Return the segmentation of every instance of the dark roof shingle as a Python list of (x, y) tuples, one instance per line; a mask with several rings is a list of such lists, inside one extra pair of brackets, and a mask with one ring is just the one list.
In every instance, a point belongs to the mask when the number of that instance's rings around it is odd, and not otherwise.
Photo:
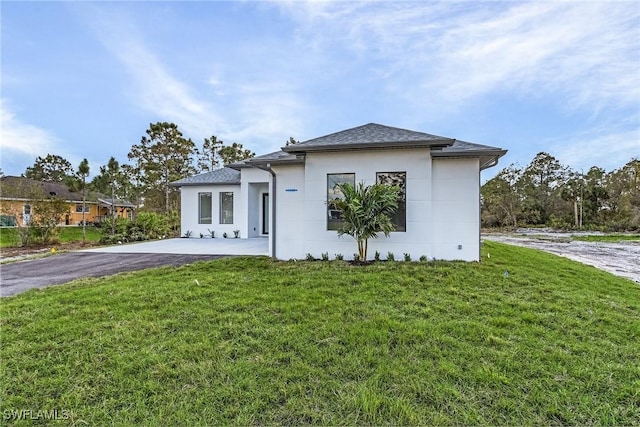
[(230, 184), (240, 184), (240, 171), (227, 167), (193, 176), (184, 178), (180, 180), (170, 183), (171, 186), (189, 186), (213, 184), (217, 185)]
[(286, 152), (299, 152), (356, 148), (376, 148), (410, 146), (445, 146), (453, 143), (453, 139), (411, 130), (397, 128), (373, 123), (364, 125), (305, 141), (282, 148)]

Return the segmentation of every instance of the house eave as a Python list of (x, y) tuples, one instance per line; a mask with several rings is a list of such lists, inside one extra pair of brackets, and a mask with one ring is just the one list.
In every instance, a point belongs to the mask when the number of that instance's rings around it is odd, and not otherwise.
[(241, 185), (240, 181), (236, 181), (238, 182), (210, 182), (188, 183), (176, 183), (176, 182), (168, 184), (171, 187), (189, 187), (206, 186), (210, 186), (215, 185), (213, 186), (228, 185)]
[(295, 154), (299, 153), (314, 152), (323, 152), (355, 150), (391, 149), (426, 148), (441, 148), (451, 146), (456, 139), (444, 138), (440, 139), (419, 141), (410, 141), (402, 142), (398, 141), (378, 142), (351, 143), (310, 146), (305, 147), (304, 144), (294, 144), (281, 148), (285, 152)]
[(468, 151), (455, 152), (433, 151), (431, 154), (432, 158), (480, 158), (480, 171), (497, 165), (500, 157), (504, 156), (507, 152), (507, 150), (470, 150)]

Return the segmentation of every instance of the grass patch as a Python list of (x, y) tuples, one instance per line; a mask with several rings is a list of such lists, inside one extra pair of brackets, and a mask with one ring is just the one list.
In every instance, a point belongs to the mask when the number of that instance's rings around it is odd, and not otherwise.
[[(62, 243), (81, 242), (82, 240), (82, 227), (76, 226), (66, 226), (59, 228), (58, 240)], [(0, 230), (0, 247), (14, 247), (18, 246), (19, 240), (17, 227), (2, 227)], [(99, 229), (89, 225), (86, 229), (86, 242), (99, 242), (101, 235)]]
[(634, 425), (640, 418), (640, 288), (632, 282), (562, 258), (532, 250), (487, 241), (482, 262), (379, 263), (357, 268), (343, 262), (275, 262), (266, 258), (232, 258), (74, 282), (3, 299), (0, 320), (2, 330), (0, 398), (2, 411), (55, 409), (71, 411), (71, 422), (93, 425), (343, 424), (435, 425)]
[(574, 240), (590, 242), (607, 242), (612, 243), (628, 241), (640, 241), (640, 234), (611, 234), (607, 235), (572, 235), (570, 239)]

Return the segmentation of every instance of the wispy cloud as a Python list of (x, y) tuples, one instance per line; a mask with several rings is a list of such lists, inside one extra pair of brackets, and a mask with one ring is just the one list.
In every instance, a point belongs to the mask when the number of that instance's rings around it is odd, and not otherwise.
[[(132, 91), (131, 98), (140, 108), (166, 120), (175, 122), (187, 135), (193, 137), (198, 144), (201, 139), (214, 134), (227, 142), (237, 141), (259, 152), (280, 147), (288, 135), (300, 128), (302, 104), (295, 94), (296, 89), (287, 76), (277, 72), (282, 71), (284, 64), (276, 64), (275, 69), (263, 66), (256, 60), (255, 68), (237, 70), (222, 62), (212, 67), (209, 76), (202, 76), (199, 81), (182, 81), (152, 48), (146, 43), (144, 33), (120, 10), (96, 8), (91, 17), (95, 33), (107, 50), (122, 63), (131, 79)], [(252, 57), (268, 54), (264, 41), (259, 51), (251, 52)], [(202, 92), (202, 83), (211, 90)], [(247, 81), (258, 81), (259, 83), (248, 85)], [(194, 64), (184, 64), (187, 69)]]
[(398, 96), (405, 94), (407, 101), (434, 110), (459, 106), (470, 99), (497, 91), (508, 91), (526, 97), (556, 96), (557, 105), (567, 109), (587, 108), (597, 113), (600, 109), (635, 106), (640, 98), (640, 58), (638, 38), (640, 11), (635, 2), (580, 2), (434, 3), (430, 2), (402, 3), (364, 3), (342, 2), (310, 3), (289, 2), (280, 4), (299, 23), (301, 37), (310, 49), (329, 51), (338, 46), (351, 52), (355, 59), (360, 57), (375, 61), (371, 73), (379, 78), (390, 94)]
[(53, 148), (58, 141), (56, 137), (49, 131), (32, 124), (27, 123), (23, 121), (12, 111), (8, 101), (5, 99), (0, 99), (0, 146), (2, 149), (2, 164), (11, 163), (15, 157), (35, 157), (39, 155), (43, 155)]
[(131, 79), (132, 92), (130, 98), (142, 109), (166, 120), (175, 122), (189, 133), (201, 136), (211, 132), (210, 125), (213, 121), (224, 128), (222, 117), (207, 103), (198, 98), (190, 86), (173, 76), (158, 56), (147, 47), (139, 31), (126, 15), (115, 10), (109, 10), (96, 7), (92, 7), (91, 19), (92, 27), (101, 43), (124, 67)]
[(618, 168), (627, 163), (633, 158), (640, 158), (640, 130), (636, 129), (632, 130), (591, 129), (590, 131), (575, 135), (563, 140), (557, 140), (551, 141), (550, 149), (561, 162), (576, 169), (582, 168), (586, 171), (590, 166), (598, 166), (610, 171)]

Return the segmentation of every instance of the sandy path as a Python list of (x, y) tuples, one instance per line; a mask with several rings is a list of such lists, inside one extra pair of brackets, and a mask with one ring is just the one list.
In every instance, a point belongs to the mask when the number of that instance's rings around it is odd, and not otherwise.
[(595, 267), (640, 283), (640, 242), (628, 242), (614, 243), (570, 241), (564, 235), (556, 235), (552, 237), (545, 236), (544, 240), (536, 238), (502, 234), (483, 234), (483, 239), (538, 249), (553, 253)]

